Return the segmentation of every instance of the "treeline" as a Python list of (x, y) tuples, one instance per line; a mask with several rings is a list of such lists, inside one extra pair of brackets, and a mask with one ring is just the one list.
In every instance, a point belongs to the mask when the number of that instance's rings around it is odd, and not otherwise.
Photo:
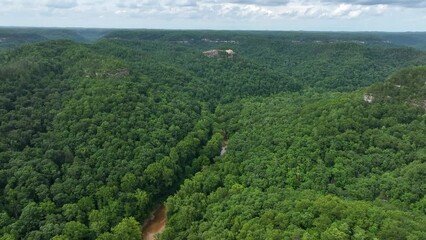
[(94, 42), (103, 36), (108, 34), (111, 30), (103, 29), (80, 29), (76, 28), (72, 29), (68, 28), (33, 28), (23, 27), (19, 28), (7, 27), (0, 27), (0, 50), (12, 48), (27, 44), (37, 43), (52, 40), (69, 40), (77, 42), (86, 43)]
[[(232, 90), (230, 94), (226, 92), (221, 95), (247, 95), (254, 87), (264, 95), (271, 92), (270, 85), (277, 86), (274, 93), (286, 90), (297, 91), (302, 86), (307, 86), (328, 91), (351, 91), (368, 86), (376, 82), (381, 81), (396, 70), (409, 66), (426, 64), (426, 58), (424, 52), (410, 48), (401, 47), (380, 41), (374, 44), (368, 44), (368, 40), (362, 41), (362, 34), (338, 34), (308, 33), (278, 33), (245, 32), (239, 33), (199, 31), (175, 32), (147, 30), (148, 31), (124, 31), (112, 33), (105, 38), (110, 39), (103, 44), (115, 44), (121, 55), (124, 49), (128, 49), (129, 57), (152, 57), (155, 62), (163, 62), (169, 65), (173, 65), (203, 79), (210, 79), (214, 85), (221, 84), (225, 90)], [(201, 52), (212, 49), (229, 49), (233, 49), (236, 54), (232, 61), (202, 58)], [(237, 84), (242, 89), (237, 89), (233, 84)], [(259, 95), (256, 91), (250, 95)], [(136, 49), (140, 53), (134, 55)], [(257, 76), (258, 71), (261, 75)]]

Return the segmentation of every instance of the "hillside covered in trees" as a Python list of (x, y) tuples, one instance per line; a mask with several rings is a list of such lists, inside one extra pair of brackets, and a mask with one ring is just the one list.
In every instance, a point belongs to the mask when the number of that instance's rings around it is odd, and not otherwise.
[[(0, 239), (141, 239), (141, 223), (164, 201), (169, 221), (161, 239), (426, 239), (426, 164), (426, 52), (409, 46), (419, 47), (422, 38), (415, 34), (268, 32), (184, 31), (137, 30), (131, 31), (91, 30), (33, 30), (23, 35), (23, 30), (0, 29), (9, 42), (0, 46), (0, 190)], [(220, 156), (224, 141), (228, 143), (226, 153)], [(205, 54), (217, 49), (218, 55)], [(384, 39), (392, 36), (393, 42)]]

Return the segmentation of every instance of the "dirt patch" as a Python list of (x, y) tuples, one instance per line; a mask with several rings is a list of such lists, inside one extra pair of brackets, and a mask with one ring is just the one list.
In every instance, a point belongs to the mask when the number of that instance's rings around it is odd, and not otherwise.
[(161, 205), (161, 206), (151, 213), (150, 217), (145, 220), (143, 225), (142, 226), (142, 232), (143, 234), (142, 239), (145, 240), (155, 240), (157, 234), (159, 234), (163, 232), (165, 228), (167, 220), (167, 211), (164, 205)]

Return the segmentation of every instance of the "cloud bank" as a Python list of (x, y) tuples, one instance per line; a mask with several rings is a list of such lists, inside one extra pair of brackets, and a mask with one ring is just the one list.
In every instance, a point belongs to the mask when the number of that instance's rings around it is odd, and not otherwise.
[[(366, 19), (372, 20), (371, 25), (375, 26), (381, 22), (386, 23), (390, 26), (389, 20), (398, 18), (398, 23), (413, 27), (415, 17), (419, 20), (417, 25), (420, 30), (425, 27), (421, 20), (426, 18), (426, 1), (414, 0), (410, 1), (392, 0), (267, 0), (101, 0), (0, 0), (0, 20), (11, 25), (30, 25), (34, 23), (48, 25), (52, 22), (44, 23), (40, 21), (49, 19), (56, 20), (57, 25), (72, 25), (73, 19), (76, 25), (86, 22), (87, 26), (116, 27), (149, 27), (164, 26), (168, 29), (166, 22), (170, 22), (172, 28), (203, 28), (203, 22), (207, 29), (215, 22), (219, 24), (226, 24), (223, 28), (231, 27), (246, 26), (251, 23), (259, 27), (261, 22), (266, 28), (270, 25), (275, 29), (280, 21), (308, 24), (313, 29), (314, 25), (332, 20), (339, 23), (349, 25), (351, 20), (355, 25), (356, 21), (365, 23)], [(40, 19), (36, 21), (29, 21), (29, 18)]]
[(78, 5), (76, 0), (48, 0), (46, 3), (46, 7), (51, 8), (67, 9), (75, 7)]
[(419, 8), (417, 7), (425, 8), (426, 6), (426, 1), (418, 0), (405, 0), (407, 1), (399, 0), (351, 0), (353, 1), (347, 0), (325, 0), (322, 2), (337, 3), (357, 4), (362, 5), (384, 5), (397, 6), (411, 8)]

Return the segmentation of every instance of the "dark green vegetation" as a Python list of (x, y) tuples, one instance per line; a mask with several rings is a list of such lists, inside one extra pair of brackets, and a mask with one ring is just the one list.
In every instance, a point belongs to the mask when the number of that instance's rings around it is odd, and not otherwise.
[[(206, 168), (184, 184), (178, 193), (167, 201), (170, 218), (164, 239), (375, 239), (425, 239), (426, 187), (426, 122), (425, 107), (414, 103), (421, 100), (425, 105), (426, 80), (426, 67), (402, 71), (385, 83), (368, 90), (374, 97), (377, 90), (396, 81), (404, 85), (399, 88), (393, 85), (394, 90), (386, 92), (386, 102), (379, 101), (369, 104), (364, 101), (362, 92), (347, 94), (318, 94), (310, 92), (302, 94), (282, 94), (264, 98), (250, 98), (243, 100), (241, 104), (221, 109), (220, 114), (240, 110), (225, 126), (232, 126), (235, 132), (230, 139), (228, 153), (223, 157), (217, 158), (215, 164)], [(417, 88), (411, 88), (415, 85), (422, 85)]]
[[(164, 239), (425, 239), (426, 209), (426, 145), (425, 103), (426, 99), (426, 68), (416, 66), (426, 64), (426, 53), (376, 40), (365, 43), (363, 34), (292, 33), (172, 31), (117, 31), (108, 34), (93, 44), (76, 43), (68, 40), (57, 40), (27, 45), (4, 51), (0, 56), (0, 234), (5, 239), (139, 239), (141, 235), (139, 226), (154, 208), (166, 200), (169, 218)], [(203, 51), (230, 48), (236, 52), (232, 57), (223, 54), (216, 57), (203, 56)], [(225, 138), (229, 138), (228, 152), (223, 156), (218, 156)]]
[(107, 29), (93, 29), (75, 28), (71, 29), (51, 28), (16, 28), (0, 27), (0, 50), (7, 48), (14, 47), (25, 44), (40, 42), (50, 40), (55, 40), (66, 39), (71, 40), (76, 42), (87, 43), (92, 42), (100, 38), (111, 31)]

